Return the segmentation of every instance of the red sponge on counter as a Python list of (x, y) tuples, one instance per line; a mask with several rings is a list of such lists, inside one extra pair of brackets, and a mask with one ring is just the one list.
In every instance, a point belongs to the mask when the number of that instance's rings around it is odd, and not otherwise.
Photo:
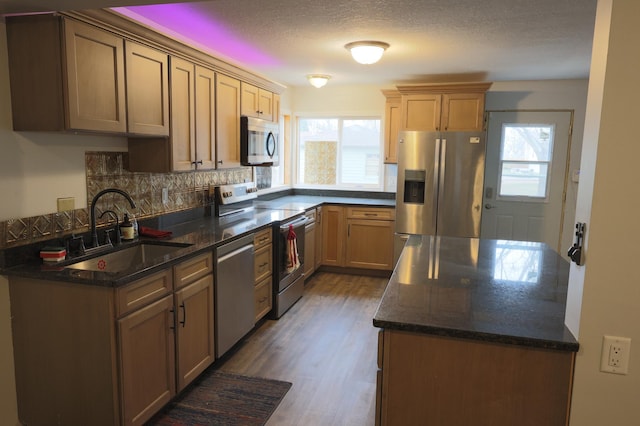
[(161, 239), (162, 238), (167, 238), (171, 237), (172, 233), (171, 231), (164, 231), (158, 230), (151, 228), (140, 226), (139, 229), (139, 235), (142, 236)]

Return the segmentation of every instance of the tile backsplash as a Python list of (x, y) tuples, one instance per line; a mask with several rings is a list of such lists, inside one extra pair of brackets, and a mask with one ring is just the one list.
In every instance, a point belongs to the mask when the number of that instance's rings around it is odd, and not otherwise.
[[(87, 194), (87, 205), (90, 206), (92, 198), (102, 190), (109, 188), (118, 188), (130, 194), (136, 204), (136, 208), (132, 210), (127, 201), (119, 194), (106, 194), (96, 203), (96, 218), (99, 226), (114, 221), (111, 215), (107, 214), (101, 220), (99, 216), (108, 210), (115, 211), (121, 221), (124, 212), (133, 213), (136, 218), (148, 218), (168, 213), (195, 208), (208, 204), (208, 190), (210, 183), (214, 185), (252, 181), (254, 170), (250, 167), (241, 167), (230, 169), (170, 173), (144, 173), (128, 171), (128, 152), (86, 152), (85, 163)], [(0, 223), (0, 249), (18, 246), (64, 236), (73, 232), (80, 233), (88, 231), (90, 222), (89, 207), (62, 212), (56, 212), (34, 217), (11, 219)], [(166, 187), (168, 196), (164, 203), (161, 194)]]

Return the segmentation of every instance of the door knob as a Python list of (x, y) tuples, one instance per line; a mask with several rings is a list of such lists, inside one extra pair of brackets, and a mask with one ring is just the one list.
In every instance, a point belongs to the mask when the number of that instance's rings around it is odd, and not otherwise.
[(495, 206), (488, 203), (483, 207), (488, 210), (494, 208)]

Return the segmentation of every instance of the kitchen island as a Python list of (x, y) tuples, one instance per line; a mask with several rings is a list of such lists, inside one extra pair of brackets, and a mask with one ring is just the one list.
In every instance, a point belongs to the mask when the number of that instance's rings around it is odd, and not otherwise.
[(569, 264), (544, 243), (423, 236), (410, 236), (374, 317), (373, 324), (381, 329), (379, 342), (377, 420), (382, 425), (440, 424), (455, 425), (567, 425), (574, 361), (579, 345), (564, 324)]

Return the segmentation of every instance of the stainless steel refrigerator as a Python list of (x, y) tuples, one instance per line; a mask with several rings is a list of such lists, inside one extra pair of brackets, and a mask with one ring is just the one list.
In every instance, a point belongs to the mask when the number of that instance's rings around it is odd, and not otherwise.
[(433, 132), (405, 131), (399, 133), (398, 146), (398, 172), (396, 202), (396, 234), (419, 234), (464, 237), (480, 237), (485, 155), (485, 134), (481, 132)]

